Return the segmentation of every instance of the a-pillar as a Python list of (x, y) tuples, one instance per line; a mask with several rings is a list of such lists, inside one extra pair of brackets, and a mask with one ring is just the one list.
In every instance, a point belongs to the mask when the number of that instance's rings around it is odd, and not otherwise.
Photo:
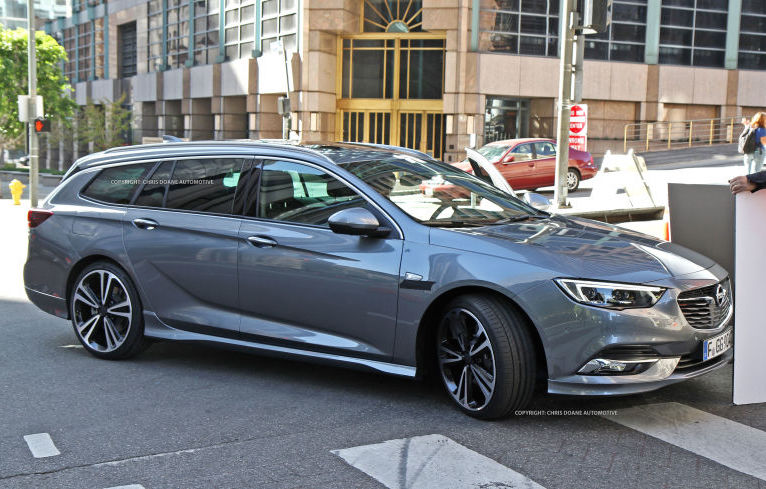
[(158, 136), (158, 119), (156, 113), (156, 102), (135, 102), (133, 105), (133, 142), (136, 144), (141, 143), (144, 137), (154, 137)]
[(193, 140), (208, 140), (213, 139), (214, 117), (211, 111), (211, 98), (192, 98), (184, 99), (182, 103), (182, 111), (184, 115), (184, 137)]
[(184, 137), (184, 119), (181, 110), (181, 100), (165, 100), (156, 102), (157, 124), (158, 135), (170, 135), (180, 137)]
[(214, 115), (214, 139), (218, 140), (233, 139), (247, 139), (249, 136), (249, 124), (247, 108), (247, 97), (243, 95), (241, 96), (217, 97), (212, 97), (211, 109)]

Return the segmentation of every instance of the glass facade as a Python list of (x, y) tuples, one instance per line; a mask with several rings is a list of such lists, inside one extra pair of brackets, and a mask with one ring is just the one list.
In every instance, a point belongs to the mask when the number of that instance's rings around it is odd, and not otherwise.
[(614, 0), (612, 22), (607, 32), (594, 35), (586, 35), (585, 57), (589, 59), (620, 61), (644, 62), (646, 35), (647, 0)]
[(663, 64), (689, 65), (711, 67), (724, 67), (728, 5), (728, 0), (666, 0), (662, 2), (659, 54), (659, 62)]
[(761, 70), (766, 69), (766, 1), (762, 0), (743, 0), (741, 21), (740, 28), (739, 51), (739, 68), (744, 69), (756, 69)]
[(67, 53), (68, 60), (64, 63), (63, 70), (64, 75), (71, 81), (76, 77), (76, 64), (77, 54), (75, 46), (76, 41), (75, 39), (77, 31), (77, 27), (71, 27), (63, 29), (62, 45)]
[(193, 2), (194, 8), (194, 63), (197, 65), (202, 65), (214, 62), (218, 54), (219, 36), (219, 0), (196, 0)]
[(91, 79), (91, 69), (93, 61), (92, 30), (92, 22), (86, 22), (77, 26), (77, 55), (78, 67), (76, 77), (79, 81), (83, 81)]
[(231, 60), (250, 57), (255, 46), (255, 0), (225, 0), (225, 26), (224, 37), (226, 58)]
[(168, 68), (179, 68), (184, 66), (189, 56), (189, 3), (185, 0), (167, 0), (167, 64)]
[(560, 4), (559, 0), (481, 0), (479, 48), (482, 51), (493, 51), (519, 54), (545, 56), (558, 56), (558, 32), (559, 26), (558, 19)]
[(163, 53), (162, 45), (163, 39), (163, 25), (162, 0), (150, 0), (148, 4), (148, 32), (147, 55), (147, 71), (152, 72), (161, 68), (163, 63), (162, 57)]
[(299, 0), (261, 0), (261, 51), (265, 53), (270, 51), (272, 43), (278, 40), (282, 40), (287, 51), (295, 52), (298, 48), (298, 14)]

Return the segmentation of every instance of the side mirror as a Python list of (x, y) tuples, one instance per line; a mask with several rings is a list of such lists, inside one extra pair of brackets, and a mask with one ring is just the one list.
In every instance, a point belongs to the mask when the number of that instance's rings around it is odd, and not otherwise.
[(523, 199), (526, 203), (535, 208), (541, 210), (546, 211), (550, 208), (551, 204), (550, 200), (544, 196), (537, 193), (528, 192), (523, 195)]
[(388, 228), (382, 228), (377, 218), (368, 210), (364, 208), (358, 207), (338, 211), (329, 217), (328, 222), (330, 229), (337, 234), (342, 234), (362, 236), (377, 236), (388, 233)]
[(507, 164), (515, 161), (515, 159), (514, 155), (510, 154), (503, 158), (502, 162)]

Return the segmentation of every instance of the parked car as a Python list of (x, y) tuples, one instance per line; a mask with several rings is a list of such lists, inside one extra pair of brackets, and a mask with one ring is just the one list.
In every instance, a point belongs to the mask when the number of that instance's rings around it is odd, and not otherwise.
[[(549, 139), (526, 138), (497, 141), (485, 145), (477, 150), (481, 154), (494, 165), (507, 180), (514, 190), (531, 190), (555, 185), (556, 147), (556, 141)], [(567, 186), (569, 191), (575, 191), (579, 186), (581, 181), (593, 178), (598, 170), (590, 153), (569, 148), (569, 164), (567, 176)], [(471, 172), (470, 166), (465, 162), (456, 163), (459, 168)]]
[[(45, 311), (70, 320), (80, 344), (97, 358), (118, 359), (134, 356), (152, 340), (173, 340), (216, 344), (260, 353), (343, 365), (414, 378), (433, 370), (456, 406), (475, 418), (500, 418), (528, 405), (537, 384), (554, 394), (617, 395), (649, 391), (718, 369), (731, 360), (733, 299), (726, 271), (709, 259), (676, 245), (603, 223), (545, 213), (472, 175), (413, 151), (348, 144), (287, 145), (232, 141), (164, 144), (117, 148), (80, 158), (40, 207), (29, 211), (29, 248), (23, 276), (29, 300)], [(420, 184), (437, 177), (463, 190), (456, 199), (446, 194), (425, 195)]]

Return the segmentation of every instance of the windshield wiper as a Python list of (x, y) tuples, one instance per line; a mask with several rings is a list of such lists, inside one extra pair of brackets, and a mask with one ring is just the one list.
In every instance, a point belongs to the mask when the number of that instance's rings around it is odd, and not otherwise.
[(524, 214), (526, 215), (515, 216), (499, 220), (488, 224), (489, 225), (501, 225), (505, 224), (518, 222), (535, 219), (544, 219), (548, 217), (548, 216), (540, 214), (535, 215), (531, 214)]

